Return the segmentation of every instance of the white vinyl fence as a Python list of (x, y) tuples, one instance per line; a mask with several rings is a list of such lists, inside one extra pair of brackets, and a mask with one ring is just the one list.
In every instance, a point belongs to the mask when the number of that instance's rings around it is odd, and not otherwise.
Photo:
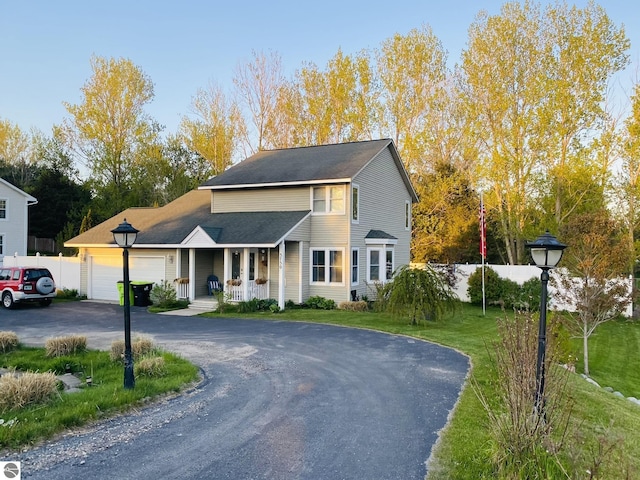
[(34, 256), (5, 256), (2, 260), (4, 266), (31, 266), (48, 268), (52, 274), (55, 282), (58, 289), (74, 289), (80, 292), (80, 279), (81, 261), (79, 257), (64, 257), (61, 253), (57, 256), (42, 256), (38, 254)]
[[(491, 268), (502, 278), (510, 279), (521, 285), (528, 280), (532, 278), (540, 279), (541, 269), (532, 265), (491, 265), (485, 264), (485, 268)], [(483, 268), (481, 264), (456, 264), (454, 267), (458, 282), (453, 290), (463, 302), (469, 302), (468, 289), (468, 277), (479, 268)], [(554, 288), (551, 281), (548, 288), (549, 295), (549, 309), (556, 310), (571, 309), (570, 305), (561, 304), (553, 298)], [(629, 317), (632, 315), (632, 305), (628, 305), (625, 315)], [(623, 279), (619, 279), (622, 281), (627, 281), (631, 290), (631, 280)], [(550, 270), (550, 276), (553, 277), (555, 270)]]

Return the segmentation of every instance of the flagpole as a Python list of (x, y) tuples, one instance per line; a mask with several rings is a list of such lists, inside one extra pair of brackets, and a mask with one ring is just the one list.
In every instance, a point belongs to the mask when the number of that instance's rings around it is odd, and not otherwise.
[(485, 284), (485, 268), (486, 246), (486, 225), (485, 214), (486, 216), (483, 200), (483, 196), (481, 192), (480, 201), (481, 199), (480, 208), (480, 250), (482, 261), (482, 298), (483, 316), (486, 316), (486, 307)]

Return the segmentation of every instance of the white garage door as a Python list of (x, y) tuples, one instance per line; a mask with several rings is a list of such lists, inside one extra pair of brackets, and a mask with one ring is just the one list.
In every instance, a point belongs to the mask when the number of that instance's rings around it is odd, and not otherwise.
[[(123, 259), (121, 254), (116, 256), (97, 255), (89, 257), (89, 271), (88, 298), (98, 300), (119, 301), (117, 282), (123, 280)], [(158, 283), (165, 279), (165, 262), (163, 257), (135, 256), (130, 254), (129, 259), (130, 280)]]

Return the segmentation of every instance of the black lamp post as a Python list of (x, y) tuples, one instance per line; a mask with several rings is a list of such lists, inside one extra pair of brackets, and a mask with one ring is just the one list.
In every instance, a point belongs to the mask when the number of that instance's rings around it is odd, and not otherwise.
[(552, 235), (547, 230), (545, 234), (541, 235), (533, 242), (525, 244), (527, 248), (530, 248), (532, 257), (535, 264), (542, 270), (541, 277), (542, 288), (541, 293), (540, 315), (536, 375), (535, 411), (539, 414), (544, 410), (544, 403), (545, 367), (546, 343), (547, 290), (549, 277), (549, 270), (555, 268), (561, 259), (566, 245), (561, 243)]
[(130, 284), (129, 277), (129, 253), (128, 249), (135, 243), (139, 231), (125, 220), (116, 228), (111, 231), (118, 246), (123, 249), (123, 277), (124, 299), (124, 328), (125, 340), (124, 363), (124, 389), (133, 389), (135, 385), (134, 370), (131, 342), (130, 307), (130, 301), (129, 288)]

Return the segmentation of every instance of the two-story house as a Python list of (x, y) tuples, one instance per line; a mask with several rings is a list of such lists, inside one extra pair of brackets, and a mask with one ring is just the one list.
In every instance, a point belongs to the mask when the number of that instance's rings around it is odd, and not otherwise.
[(28, 207), (37, 203), (36, 199), (7, 181), (0, 177), (0, 260), (6, 255), (12, 255), (16, 254), (22, 256), (27, 255), (28, 227)]
[(141, 232), (130, 252), (131, 279), (156, 282), (164, 280), (175, 281), (179, 296), (195, 300), (208, 295), (207, 278), (216, 276), (230, 299), (238, 301), (254, 298), (275, 298), (282, 309), (288, 300), (299, 303), (316, 294), (339, 302), (374, 293), (371, 283), (389, 281), (395, 268), (410, 263), (411, 208), (417, 197), (392, 140), (379, 140), (265, 151), (255, 154), (171, 203), (159, 208), (131, 208), (69, 241), (64, 245), (78, 248), (83, 261), (81, 289), (89, 298), (114, 300), (118, 298), (116, 282), (122, 278), (122, 252), (114, 243), (111, 230), (125, 219)]

